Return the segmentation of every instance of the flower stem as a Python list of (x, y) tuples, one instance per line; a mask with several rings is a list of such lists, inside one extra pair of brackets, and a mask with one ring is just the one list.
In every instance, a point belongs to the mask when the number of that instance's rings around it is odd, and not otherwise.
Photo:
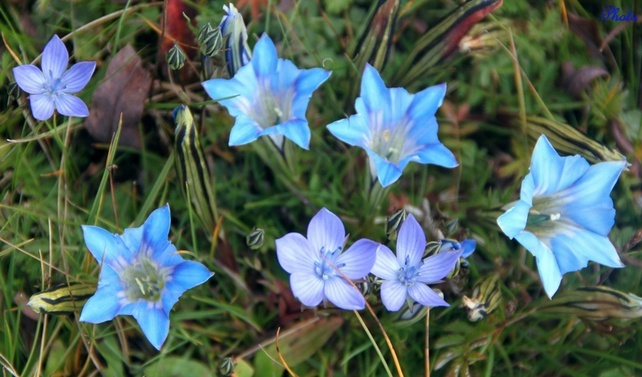
[(431, 308), (427, 307), (426, 316), (426, 323), (425, 344), (425, 361), (426, 377), (430, 377), (431, 372), (430, 371), (430, 361), (429, 340), (429, 333), (430, 309)]
[(368, 328), (360, 315), (357, 310), (353, 310), (363, 328), (375, 349), (388, 375), (388, 376), (392, 377), (392, 373), (388, 366), (387, 365), (386, 361), (380, 349), (377, 344)]

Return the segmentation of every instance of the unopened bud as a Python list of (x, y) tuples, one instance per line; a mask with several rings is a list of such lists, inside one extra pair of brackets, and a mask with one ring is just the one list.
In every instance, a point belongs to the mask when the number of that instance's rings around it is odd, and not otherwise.
[(202, 55), (209, 57), (214, 57), (218, 53), (222, 46), (222, 40), (223, 40), (221, 31), (219, 27), (212, 27), (210, 23), (206, 23), (200, 30), (197, 40)]
[(181, 69), (184, 65), (186, 59), (185, 54), (182, 49), (177, 44), (173, 44), (175, 45), (167, 51), (166, 60), (169, 68), (173, 70), (177, 70)]
[(387, 218), (386, 227), (386, 235), (389, 241), (396, 241), (400, 229), (407, 216), (405, 209), (400, 209), (402, 210), (397, 211)]
[(251, 232), (247, 235), (246, 239), (246, 243), (248, 247), (253, 250), (257, 250), (262, 246), (264, 242), (265, 230), (261, 228), (254, 227)]

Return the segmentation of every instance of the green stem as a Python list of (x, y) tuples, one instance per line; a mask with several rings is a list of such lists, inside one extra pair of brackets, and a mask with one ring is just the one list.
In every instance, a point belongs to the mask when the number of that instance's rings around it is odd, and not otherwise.
[(355, 310), (353, 310), (353, 311), (357, 317), (361, 325), (365, 331), (381, 361), (388, 375), (388, 376), (392, 377), (392, 373), (388, 366), (387, 367), (386, 361), (381, 351), (373, 337), (359, 313)]

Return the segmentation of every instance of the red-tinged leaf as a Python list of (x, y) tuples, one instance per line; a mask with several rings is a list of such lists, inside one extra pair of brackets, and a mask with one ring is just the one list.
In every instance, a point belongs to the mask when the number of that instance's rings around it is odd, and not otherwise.
[(448, 32), (444, 37), (447, 42), (444, 48), (443, 55), (445, 58), (452, 53), (456, 48), (457, 50), (460, 41), (468, 32), (472, 27), (493, 11), (499, 8), (503, 4), (503, 0), (497, 1), (485, 1), (474, 7), (464, 14), (462, 16), (458, 21)]
[(136, 148), (141, 148), (141, 142), (138, 127), (144, 108), (144, 104), (152, 83), (152, 78), (149, 70), (143, 67), (140, 59), (131, 45), (127, 45), (113, 57), (107, 69), (104, 82), (99, 85), (94, 92), (89, 116), (84, 124), (88, 132), (97, 140), (101, 142), (109, 142), (116, 131), (122, 114), (122, 127), (119, 144), (125, 146)]
[(197, 52), (196, 41), (196, 37), (189, 27), (188, 22), (185, 16), (189, 17), (193, 22), (196, 15), (196, 10), (192, 7), (181, 0), (168, 0), (165, 12), (161, 25), (161, 29), (164, 29), (164, 38), (161, 47), (161, 54), (164, 57), (172, 46), (177, 42), (189, 58), (193, 58)]
[(570, 94), (579, 99), (586, 89), (588, 89), (591, 83), (595, 78), (602, 77), (608, 77), (609, 73), (604, 69), (600, 67), (586, 66), (576, 70), (573, 66), (571, 62), (564, 62), (562, 68), (562, 85), (566, 90)]

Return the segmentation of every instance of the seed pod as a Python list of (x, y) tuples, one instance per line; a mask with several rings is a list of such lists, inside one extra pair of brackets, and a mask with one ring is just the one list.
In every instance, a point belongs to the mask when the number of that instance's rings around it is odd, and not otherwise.
[(210, 23), (206, 23), (200, 30), (197, 40), (202, 55), (212, 58), (219, 52), (222, 46), (222, 39), (223, 39), (221, 31), (219, 27), (212, 27)]
[(184, 65), (186, 59), (185, 54), (182, 49), (177, 45), (179, 44), (175, 44), (167, 53), (166, 58), (169, 68), (173, 70), (177, 70), (181, 69)]
[(176, 125), (175, 136), (175, 150), (177, 154), (175, 165), (182, 192), (203, 224), (207, 233), (212, 234), (218, 219), (214, 193), (210, 171), (202, 150), (192, 114), (187, 106), (182, 105), (174, 109), (174, 117)]
[(407, 213), (404, 209), (400, 209), (402, 210), (397, 211), (387, 218), (386, 227), (386, 235), (388, 240), (392, 241), (396, 240), (401, 226), (407, 217)]
[(250, 249), (255, 250), (260, 249), (264, 242), (265, 229), (259, 228), (254, 227), (251, 232), (247, 235), (246, 239), (246, 243), (249, 248), (250, 246)]

